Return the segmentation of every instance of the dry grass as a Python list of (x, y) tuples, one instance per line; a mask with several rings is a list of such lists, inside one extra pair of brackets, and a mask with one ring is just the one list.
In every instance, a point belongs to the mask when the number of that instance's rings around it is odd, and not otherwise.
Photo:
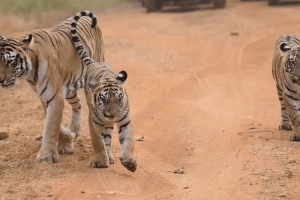
[[(41, 145), (41, 141), (35, 139), (42, 134), (44, 123), (44, 115), (39, 103), (38, 98), (28, 85), (25, 80), (18, 80), (18, 84), (12, 89), (4, 90), (0, 89), (0, 129), (8, 132), (9, 138), (4, 140), (0, 140), (0, 147), (1, 151), (0, 160), (0, 200), (36, 199), (40, 199), (52, 197), (49, 193), (48, 183), (57, 179), (65, 178), (65, 174), (72, 174), (73, 168), (69, 168), (68, 159), (74, 159), (74, 157), (68, 158), (61, 155), (61, 162), (53, 164), (43, 163), (37, 163), (35, 159)], [(82, 165), (88, 166), (88, 159), (91, 154), (91, 148), (82, 146), (81, 144), (85, 137), (77, 141), (75, 150), (85, 149), (81, 151), (80, 155), (75, 155), (75, 159), (82, 160)], [(65, 110), (66, 119), (69, 115), (69, 109)], [(68, 173), (65, 172), (68, 168)]]

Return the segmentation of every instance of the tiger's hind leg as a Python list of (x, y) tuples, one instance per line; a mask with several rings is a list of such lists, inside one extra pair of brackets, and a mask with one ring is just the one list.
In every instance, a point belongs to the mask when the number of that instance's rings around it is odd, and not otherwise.
[(92, 168), (107, 168), (109, 165), (109, 159), (106, 148), (103, 135), (105, 128), (104, 130), (104, 125), (100, 124), (102, 123), (98, 121), (95, 116), (92, 116), (91, 112), (89, 115), (89, 126), (92, 144), (92, 145), (94, 152), (94, 156), (90, 164)]
[(121, 152), (119, 157), (122, 164), (125, 167), (129, 170), (133, 172), (136, 170), (137, 166), (136, 160), (134, 159), (133, 158), (133, 152), (134, 148), (133, 135), (131, 129), (131, 125), (129, 117), (127, 116), (125, 119), (120, 122), (117, 122), (117, 123), (119, 130), (119, 141), (121, 145)]
[[(72, 132), (68, 129), (67, 129), (61, 124), (60, 126), (58, 142), (58, 146), (57, 148), (59, 153), (62, 154), (73, 154), (74, 152), (74, 146), (73, 142), (76, 136), (76, 134)], [(41, 101), (41, 104), (44, 111), (45, 115), (47, 115), (47, 111), (45, 103)]]
[(81, 107), (80, 100), (77, 95), (77, 93), (76, 91), (71, 93), (66, 97), (67, 102), (71, 105), (72, 109), (72, 113), (70, 121), (68, 127), (68, 129), (72, 132), (76, 134), (76, 138), (77, 137), (80, 135), (81, 121)]
[(69, 104), (70, 104), (72, 108), (72, 112), (70, 121), (67, 129), (61, 123), (60, 130), (58, 148), (58, 152), (61, 154), (73, 154), (74, 152), (74, 142), (75, 138), (79, 136), (79, 133), (81, 125), (81, 106), (79, 98), (77, 97), (77, 93), (76, 91), (69, 94), (66, 99)]

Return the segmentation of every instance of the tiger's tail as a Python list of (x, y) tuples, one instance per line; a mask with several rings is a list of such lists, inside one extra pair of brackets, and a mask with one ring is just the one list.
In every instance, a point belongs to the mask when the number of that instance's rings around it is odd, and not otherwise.
[(85, 64), (86, 65), (88, 66), (94, 62), (94, 60), (88, 56), (79, 38), (76, 27), (77, 27), (77, 23), (81, 17), (86, 16), (90, 17), (92, 20), (91, 28), (95, 28), (97, 24), (97, 19), (95, 15), (92, 12), (88, 11), (81, 11), (74, 16), (71, 22), (71, 35), (72, 41), (79, 55)]

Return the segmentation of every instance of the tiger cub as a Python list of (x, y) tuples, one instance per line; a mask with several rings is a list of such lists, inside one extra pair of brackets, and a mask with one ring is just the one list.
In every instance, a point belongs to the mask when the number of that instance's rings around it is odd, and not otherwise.
[[(81, 16), (85, 16), (83, 12), (82, 14), (74, 16), (71, 25), (71, 34), (73, 43), (80, 56), (87, 68), (85, 79), (85, 93), (89, 110), (89, 126), (93, 149), (94, 149), (94, 157), (91, 162), (91, 166), (97, 168), (105, 168), (114, 163), (115, 161), (112, 152), (112, 146), (111, 141), (114, 124), (116, 124), (118, 128), (119, 141), (121, 145), (121, 152), (119, 158), (123, 166), (134, 173), (137, 167), (136, 160), (133, 159), (133, 154), (134, 146), (132, 128), (129, 112), (130, 110), (128, 98), (125, 88), (125, 84), (127, 79), (127, 74), (124, 70), (117, 73), (114, 72), (109, 64), (102, 62), (97, 62), (88, 56), (77, 34), (77, 23)], [(95, 16), (89, 15), (90, 17), (95, 18)], [(96, 25), (93, 23), (92, 27)]]
[(281, 106), (281, 124), (279, 125), (279, 129), (290, 130), (295, 129), (290, 135), (290, 140), (295, 141), (300, 141), (300, 106), (299, 104), (300, 98), (300, 40), (296, 36), (290, 35), (283, 35), (278, 38), (276, 42), (272, 70), (273, 77), (276, 83), (277, 91)]

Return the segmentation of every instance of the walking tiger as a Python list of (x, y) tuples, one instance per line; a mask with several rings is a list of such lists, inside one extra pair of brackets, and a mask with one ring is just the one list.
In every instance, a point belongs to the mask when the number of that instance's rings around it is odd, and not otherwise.
[(295, 141), (300, 141), (300, 62), (299, 58), (300, 54), (300, 40), (296, 36), (290, 35), (282, 35), (277, 39), (275, 47), (275, 54), (274, 52), (272, 71), (273, 77), (276, 83), (277, 91), (281, 106), (281, 122), (278, 129), (289, 130), (294, 129), (290, 136), (290, 140)]
[[(127, 78), (127, 73), (124, 71), (120, 71), (119, 73), (115, 73), (110, 65), (106, 63), (96, 61), (87, 55), (85, 48), (82, 44), (77, 32), (77, 24), (80, 18), (86, 15), (88, 13), (78, 13), (71, 22), (71, 34), (74, 45), (87, 68), (85, 80), (85, 91), (87, 102), (89, 109), (89, 127), (92, 140), (92, 144), (94, 151), (94, 158), (91, 163), (91, 166), (100, 168), (107, 167), (115, 162), (112, 152), (112, 148), (111, 141), (114, 124), (116, 124), (118, 128), (119, 141), (121, 145), (121, 152), (119, 158), (123, 166), (133, 172), (135, 171), (137, 166), (136, 162), (133, 158), (134, 143), (130, 116), (129, 113), (130, 109), (128, 97), (125, 89), (125, 85)], [(92, 19), (96, 17), (91, 14), (89, 15)], [(95, 23), (90, 26), (94, 27)]]
[[(38, 30), (33, 32), (24, 38), (7, 38), (9, 39), (0, 38), (0, 83), (3, 88), (14, 87), (16, 80), (20, 77), (25, 77), (29, 84), (39, 97), (46, 116), (42, 140), (42, 145), (37, 156), (38, 161), (58, 162), (59, 159), (58, 152), (62, 154), (70, 154), (74, 152), (74, 146), (73, 141), (79, 134), (81, 123), (81, 106), (79, 98), (77, 96), (77, 90), (84, 87), (84, 79), (87, 69), (78, 55), (76, 49), (74, 48), (71, 36), (71, 24), (73, 16), (58, 25), (52, 31), (42, 30)], [(84, 17), (78, 23), (78, 35), (84, 42), (84, 47), (90, 57), (97, 61), (104, 61), (104, 53), (101, 29), (97, 25), (93, 28), (89, 27), (91, 23), (96, 24), (96, 18)], [(64, 104), (64, 98), (72, 106), (72, 115), (67, 129), (61, 124), (62, 120)], [(83, 11), (86, 15), (90, 15), (90, 11)]]

